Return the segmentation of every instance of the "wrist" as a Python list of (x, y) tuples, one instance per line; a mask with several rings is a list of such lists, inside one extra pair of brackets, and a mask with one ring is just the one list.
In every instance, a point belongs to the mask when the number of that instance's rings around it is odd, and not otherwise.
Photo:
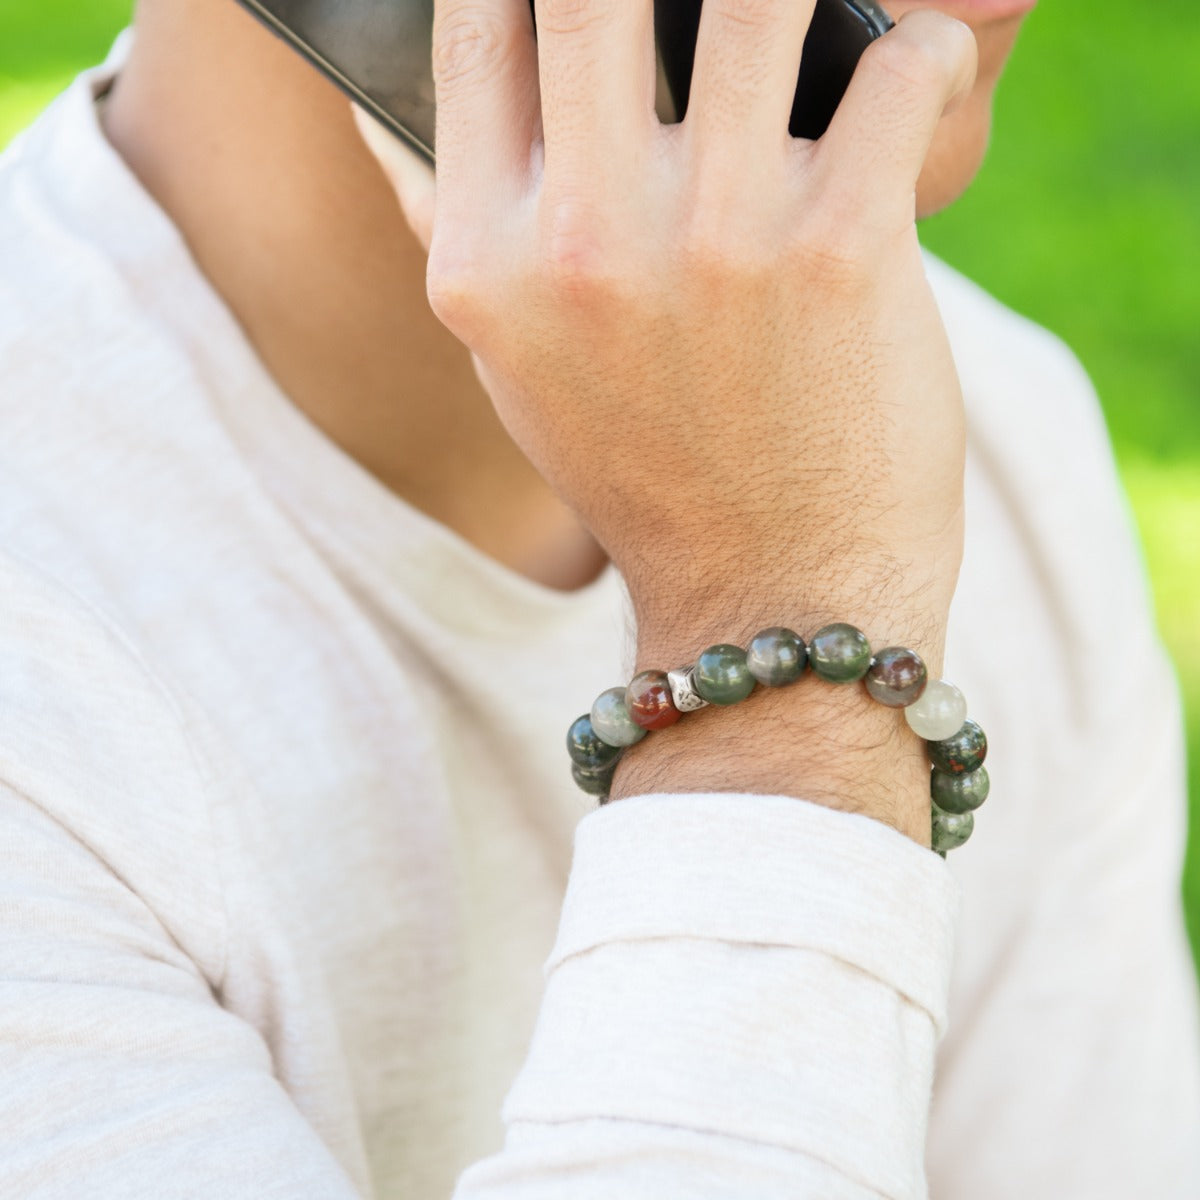
[[(902, 710), (874, 703), (859, 684), (837, 684), (819, 680), (809, 671), (793, 686), (757, 689), (744, 703), (702, 709), (627, 750), (613, 781), (611, 798), (654, 792), (738, 792), (792, 795), (835, 809), (867, 815), (884, 822), (926, 847), (930, 845), (929, 765), (924, 742), (904, 721)], [(717, 616), (705, 615), (703, 629), (693, 630), (682, 605), (673, 623), (641, 621), (637, 659), (640, 669), (672, 669), (693, 663), (718, 629), (732, 631), (728, 640), (744, 646), (757, 631), (773, 623), (763, 613), (787, 613), (786, 623), (810, 635), (836, 617), (824, 612), (797, 622), (782, 597), (765, 607), (745, 596), (731, 600)], [(944, 622), (910, 608), (870, 620), (850, 621), (866, 631), (873, 646), (908, 645), (917, 648), (933, 678), (940, 672), (944, 643)]]
[(927, 848), (930, 844), (929, 766), (922, 739), (910, 730), (899, 711), (872, 703), (859, 685), (829, 685), (808, 675), (795, 685), (777, 689), (759, 689), (749, 700), (732, 708), (706, 708), (626, 750), (614, 777), (611, 800), (637, 794), (731, 792), (789, 795), (841, 811), (858, 813), (882, 821)]

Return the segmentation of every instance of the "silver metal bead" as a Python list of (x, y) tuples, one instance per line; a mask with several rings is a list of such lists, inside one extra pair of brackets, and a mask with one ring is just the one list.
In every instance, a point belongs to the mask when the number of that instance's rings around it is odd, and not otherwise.
[(694, 677), (696, 666), (692, 664), (686, 667), (668, 671), (667, 676), (675, 707), (682, 713), (694, 711), (707, 706), (709, 702), (702, 698), (695, 687)]

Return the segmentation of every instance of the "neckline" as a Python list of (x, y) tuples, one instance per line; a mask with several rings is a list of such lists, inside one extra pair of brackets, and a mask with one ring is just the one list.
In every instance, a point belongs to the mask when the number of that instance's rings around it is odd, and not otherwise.
[(183, 349), (201, 377), (209, 402), (257, 481), (322, 550), (350, 568), (370, 590), (404, 588), (446, 620), (492, 634), (572, 618), (596, 605), (610, 605), (621, 584), (612, 563), (581, 588), (565, 590), (544, 585), (502, 564), (394, 493), (318, 429), (278, 386), (257, 355), (230, 309), (199, 269), (179, 231), (109, 143), (101, 127), (96, 102), (110, 88), (132, 45), (132, 30), (124, 30), (101, 65), (81, 74), (39, 123), (49, 127), (22, 152), (39, 156), (39, 168), (48, 172), (56, 204), (67, 209), (70, 222), (103, 247), (127, 282), (138, 306)]

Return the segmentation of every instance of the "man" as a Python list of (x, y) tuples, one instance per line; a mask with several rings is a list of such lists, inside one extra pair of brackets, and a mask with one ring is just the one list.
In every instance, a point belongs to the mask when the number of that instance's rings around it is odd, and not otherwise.
[[(0, 363), (4, 364), (2, 757), (5, 1194), (42, 1196), (441, 1197), (473, 1197), (922, 1195), (989, 1197), (1193, 1197), (1200, 1182), (1196, 997), (1176, 899), (1182, 822), (1178, 702), (1150, 620), (1094, 397), (1065, 350), (914, 249), (913, 215), (950, 201), (979, 163), (993, 90), (1022, 14), (988, 2), (954, 6), (975, 34), (919, 5), (868, 55), (826, 140), (791, 144), (778, 126), (812, 5), (708, 6), (689, 121), (665, 131), (648, 114), (647, 7), (539, 3), (538, 58), (523, 4), (446, 2), (438, 11), (439, 192), (381, 143), (416, 237), (334, 90), (226, 0), (146, 0), (108, 66), (86, 76), (6, 155), (0, 181)], [(580, 824), (561, 732), (603, 687), (777, 622), (811, 630), (836, 618), (917, 650), (961, 685), (991, 739), (996, 794), (949, 865), (930, 853), (925, 753), (894, 712), (813, 680), (692, 715), (627, 754), (606, 807)], [(963, 410), (966, 399), (966, 541), (961, 574)]]

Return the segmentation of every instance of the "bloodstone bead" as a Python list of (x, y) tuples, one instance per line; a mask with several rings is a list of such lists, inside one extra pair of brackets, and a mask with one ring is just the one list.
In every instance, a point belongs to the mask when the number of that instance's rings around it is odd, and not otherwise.
[(974, 817), (972, 812), (957, 814), (946, 813), (934, 806), (932, 810), (931, 840), (933, 849), (944, 856), (948, 852), (964, 844), (972, 834), (974, 827)]
[(845, 623), (834, 623), (821, 628), (811, 639), (808, 649), (809, 662), (815, 674), (826, 681), (836, 683), (850, 683), (862, 679), (867, 673), (871, 665), (871, 650), (867, 639), (863, 633), (853, 626)]
[(980, 807), (987, 798), (990, 788), (990, 782), (986, 768), (981, 767), (976, 771), (965, 774), (949, 774), (935, 768), (931, 776), (931, 795), (938, 808), (947, 813), (960, 814), (970, 812)]
[(975, 721), (968, 719), (952, 737), (939, 741), (932, 741), (927, 744), (928, 757), (936, 768), (949, 774), (965, 774), (978, 770), (984, 762), (987, 754), (987, 739), (983, 730)]
[(597, 736), (592, 726), (590, 715), (586, 714), (576, 720), (569, 729), (567, 737), (568, 753), (573, 764), (585, 770), (596, 771), (612, 766), (621, 755), (620, 747), (609, 745)]
[(772, 627), (761, 631), (751, 640), (746, 652), (747, 667), (757, 682), (765, 686), (778, 687), (793, 683), (802, 676), (808, 660), (807, 649), (802, 638), (792, 630), (782, 627)]
[(925, 689), (928, 679), (927, 670), (923, 661), (915, 652), (905, 648), (891, 647), (878, 652), (865, 678), (866, 690), (878, 702), (889, 707), (905, 707), (917, 700)]
[(576, 764), (572, 766), (572, 777), (577, 786), (587, 794), (604, 797), (608, 796), (616, 767), (615, 761), (611, 766), (594, 771), (583, 768)]
[(746, 652), (736, 645), (719, 644), (707, 648), (697, 659), (694, 677), (696, 691), (706, 700), (715, 705), (726, 706), (735, 704), (745, 699), (755, 687), (755, 679), (747, 665)]
[(624, 747), (635, 744), (646, 735), (646, 730), (637, 725), (630, 715), (625, 702), (626, 687), (614, 687), (602, 693), (594, 702), (590, 715), (591, 724), (598, 737), (611, 746)]
[(674, 703), (668, 679), (665, 673), (660, 671), (646, 671), (636, 675), (626, 689), (625, 700), (630, 716), (637, 725), (648, 730), (661, 730), (675, 723), (682, 715)]

